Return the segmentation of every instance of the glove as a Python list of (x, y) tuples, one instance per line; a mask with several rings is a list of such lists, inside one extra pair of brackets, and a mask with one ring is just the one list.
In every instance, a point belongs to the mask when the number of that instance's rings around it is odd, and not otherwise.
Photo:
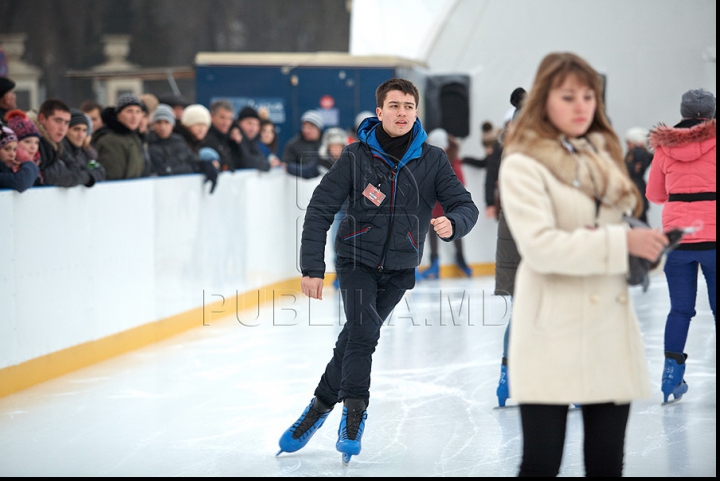
[(214, 167), (210, 161), (201, 161), (200, 164), (201, 171), (205, 176), (205, 181), (202, 183), (211, 182), (211, 187), (209, 193), (212, 194), (216, 188), (218, 176), (218, 170)]

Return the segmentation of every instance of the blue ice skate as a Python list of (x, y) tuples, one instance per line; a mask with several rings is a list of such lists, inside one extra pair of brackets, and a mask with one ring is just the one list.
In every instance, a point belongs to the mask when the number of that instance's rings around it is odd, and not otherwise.
[(456, 264), (460, 270), (464, 273), (466, 277), (472, 277), (472, 270), (466, 263), (463, 256), (458, 254), (456, 256)]
[(499, 407), (506, 407), (506, 402), (509, 397), (509, 386), (507, 374), (507, 367), (506, 360), (504, 357), (501, 366), (501, 370), (500, 377), (496, 393), (498, 399), (498, 403)]
[[(688, 390), (688, 384), (684, 381), (685, 363), (687, 355), (683, 353), (665, 352), (665, 361), (661, 387), (664, 398), (663, 404), (679, 401)], [(673, 400), (669, 400), (670, 395), (673, 395)]]
[(280, 451), (276, 454), (279, 455), (284, 452), (291, 453), (297, 451), (305, 446), (316, 431), (322, 426), (332, 409), (332, 407), (324, 405), (317, 397), (312, 400), (298, 420), (289, 428), (284, 432), (279, 441)]
[(419, 273), (419, 279), (416, 276), (416, 280), (434, 279), (439, 279), (439, 261), (436, 257), (432, 262), (430, 267)]
[(366, 404), (364, 400), (360, 399), (346, 399), (344, 405), (342, 417), (338, 432), (338, 440), (336, 444), (336, 449), (342, 453), (342, 463), (346, 466), (348, 465), (352, 456), (360, 454), (361, 448), (361, 441), (367, 417)]

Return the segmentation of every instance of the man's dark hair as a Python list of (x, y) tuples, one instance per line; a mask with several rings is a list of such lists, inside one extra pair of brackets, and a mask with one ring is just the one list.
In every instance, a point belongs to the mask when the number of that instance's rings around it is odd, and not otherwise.
[(103, 106), (99, 103), (95, 101), (91, 100), (86, 100), (80, 105), (80, 109), (82, 112), (87, 113), (91, 112), (97, 108), (98, 112), (102, 112), (103, 108)]
[(209, 110), (211, 114), (216, 114), (217, 110), (221, 109), (229, 111), (233, 114), (233, 105), (229, 101), (225, 100), (217, 100), (211, 104)]
[(53, 115), (55, 111), (63, 111), (69, 113), (71, 113), (69, 106), (63, 101), (58, 99), (47, 99), (40, 107), (39, 114), (42, 114), (45, 118), (49, 118)]
[(383, 104), (388, 92), (395, 90), (399, 91), (405, 94), (413, 95), (415, 99), (416, 109), (419, 105), (419, 92), (412, 82), (405, 79), (397, 78), (392, 78), (382, 83), (376, 90), (376, 102), (378, 107), (382, 109)]

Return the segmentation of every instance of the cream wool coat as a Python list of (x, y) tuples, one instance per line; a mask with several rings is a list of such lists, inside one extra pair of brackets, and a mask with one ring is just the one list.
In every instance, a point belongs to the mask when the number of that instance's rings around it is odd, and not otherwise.
[[(604, 138), (598, 134), (590, 134), (587, 139), (573, 139), (574, 155), (564, 148), (559, 140), (540, 139), (528, 134), (520, 144), (507, 151), (501, 166), (499, 182), (508, 223), (522, 258), (517, 272), (508, 362), (509, 381), (512, 398), (520, 403), (560, 404), (575, 403), (586, 404), (607, 402), (624, 403), (651, 395), (643, 342), (627, 287), (628, 254), (625, 225), (621, 214), (631, 209), (635, 203), (630, 180), (604, 151)], [(596, 222), (595, 191), (604, 200)]]

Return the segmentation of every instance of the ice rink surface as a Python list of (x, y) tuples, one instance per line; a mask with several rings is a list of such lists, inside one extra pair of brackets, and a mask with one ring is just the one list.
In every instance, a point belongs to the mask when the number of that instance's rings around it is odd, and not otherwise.
[[(198, 328), (156, 344), (89, 367), (0, 399), (0, 476), (516, 476), (522, 443), (518, 408), (494, 410), (504, 330), (507, 319), (503, 298), (492, 296), (493, 278), (479, 278), (424, 281), (408, 294), (386, 322), (374, 357), (370, 407), (361, 453), (345, 468), (335, 447), (341, 409), (334, 409), (323, 427), (302, 451), (276, 457), (279, 436), (296, 420), (310, 400), (342, 325), (338, 293), (326, 290), (324, 301), (310, 301), (286, 292), (277, 293), (271, 305)], [(688, 393), (677, 403), (661, 406), (660, 380), (663, 362), (663, 330), (669, 304), (664, 276), (655, 276), (647, 294), (633, 287), (632, 295), (644, 335), (654, 397), (633, 403), (625, 445), (625, 476), (716, 476), (716, 333), (702, 277), (697, 306), (686, 349)], [(581, 412), (570, 412), (561, 476), (583, 476)]]

